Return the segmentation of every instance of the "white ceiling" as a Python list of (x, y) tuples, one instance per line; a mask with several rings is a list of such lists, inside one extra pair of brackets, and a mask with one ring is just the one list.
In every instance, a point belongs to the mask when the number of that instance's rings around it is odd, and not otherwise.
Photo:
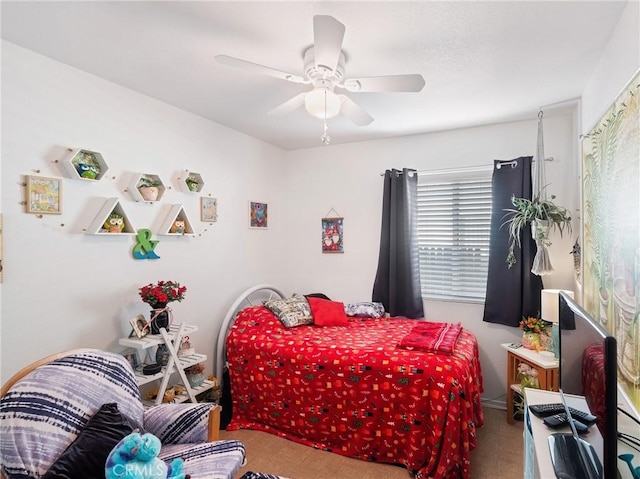
[(331, 15), (347, 26), (343, 46), (346, 57), (346, 78), (415, 73), (422, 74), (427, 84), (420, 93), (347, 93), (376, 120), (368, 126), (358, 128), (341, 115), (328, 121), (331, 145), (523, 119), (535, 119), (540, 108), (580, 97), (627, 1), (499, 1), (495, 2), (449, 1), (351, 1), (285, 2), (201, 1), (89, 2), (69, 1), (1, 1), (3, 39), (288, 150), (321, 146), (322, 120), (308, 116), (303, 107), (285, 116), (267, 116), (269, 110), (310, 87), (218, 64), (213, 57), (224, 54), (299, 75), (303, 74), (302, 52), (313, 43), (313, 15)]

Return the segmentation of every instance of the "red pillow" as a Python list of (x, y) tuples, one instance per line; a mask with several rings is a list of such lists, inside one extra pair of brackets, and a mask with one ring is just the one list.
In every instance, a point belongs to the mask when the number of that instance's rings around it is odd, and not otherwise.
[(341, 302), (332, 301), (319, 298), (308, 297), (307, 300), (309, 304), (315, 325), (322, 326), (343, 326), (348, 324), (348, 320), (344, 308), (344, 304)]

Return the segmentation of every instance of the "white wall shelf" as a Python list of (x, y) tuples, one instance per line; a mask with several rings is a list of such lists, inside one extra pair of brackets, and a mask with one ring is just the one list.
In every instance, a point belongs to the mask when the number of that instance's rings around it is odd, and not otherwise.
[[(153, 203), (161, 200), (166, 188), (160, 177), (156, 174), (140, 173), (134, 175), (133, 179), (129, 186), (128, 190), (134, 200), (137, 202)], [(154, 185), (146, 188), (146, 192), (144, 188), (146, 184)]]
[(190, 221), (182, 205), (180, 204), (173, 204), (171, 207), (161, 226), (158, 234), (163, 235), (181, 236), (194, 234), (194, 231)]
[(69, 149), (69, 153), (62, 161), (62, 166), (68, 177), (79, 180), (88, 181), (99, 181), (105, 175), (109, 168), (101, 153), (84, 149)]
[[(107, 199), (102, 207), (90, 225), (86, 230), (86, 234), (107, 235), (115, 236), (120, 235), (131, 235), (136, 234), (136, 231), (119, 201), (117, 198), (113, 197)], [(123, 227), (119, 232), (112, 230), (107, 228), (112, 215), (120, 216), (124, 222)]]
[(201, 192), (204, 186), (204, 182), (202, 177), (199, 173), (193, 172), (188, 171), (190, 170), (184, 170), (177, 179), (181, 191), (188, 193), (197, 193)]

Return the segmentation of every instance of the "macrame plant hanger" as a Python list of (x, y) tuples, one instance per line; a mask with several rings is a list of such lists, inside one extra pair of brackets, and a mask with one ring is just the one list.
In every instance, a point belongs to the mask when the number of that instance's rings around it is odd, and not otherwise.
[[(550, 225), (548, 220), (540, 220), (538, 219), (531, 222), (531, 231), (536, 244), (537, 251), (533, 261), (531, 273), (541, 276), (553, 273), (554, 269), (551, 263), (547, 247), (549, 243), (548, 238), (548, 234)], [(543, 202), (547, 200), (546, 190), (545, 159), (543, 140), (543, 111), (538, 112), (538, 123), (536, 156), (533, 163), (533, 201)]]

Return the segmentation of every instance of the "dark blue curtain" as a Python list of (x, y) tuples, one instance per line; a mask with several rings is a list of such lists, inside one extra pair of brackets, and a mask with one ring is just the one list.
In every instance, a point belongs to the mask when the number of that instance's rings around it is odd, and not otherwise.
[(419, 261), (416, 230), (417, 226), (417, 171), (408, 169), (399, 170), (393, 169), (385, 171), (384, 181), (382, 221), (380, 247), (378, 267), (373, 289), (372, 300), (383, 304), (387, 312), (392, 316), (400, 316), (410, 318), (420, 318), (424, 317), (420, 283)]
[(523, 316), (538, 316), (540, 311), (542, 279), (531, 272), (536, 247), (529, 226), (522, 230), (521, 248), (515, 247), (516, 264), (510, 269), (506, 261), (509, 248), (509, 239), (508, 226), (504, 225), (506, 209), (514, 208), (511, 201), (512, 196), (532, 199), (531, 166), (532, 156), (506, 161), (495, 160), (492, 181), (492, 211), (490, 241), (490, 248), (486, 294), (483, 321), (517, 327)]

